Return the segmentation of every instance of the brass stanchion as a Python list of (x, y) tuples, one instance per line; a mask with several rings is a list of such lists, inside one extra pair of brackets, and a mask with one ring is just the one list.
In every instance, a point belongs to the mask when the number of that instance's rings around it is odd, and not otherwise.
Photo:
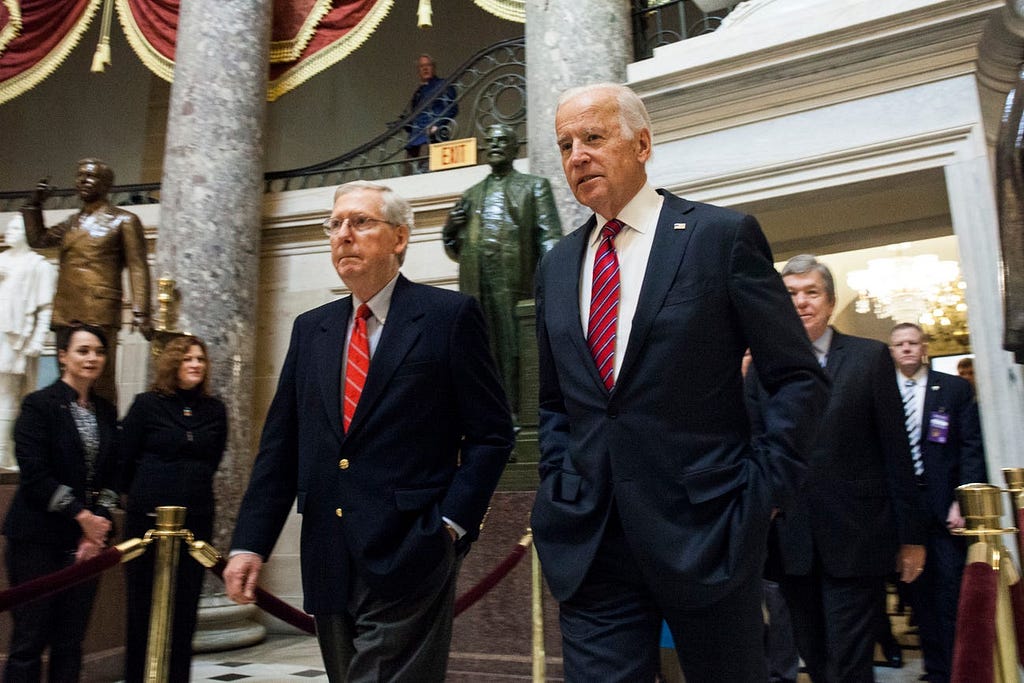
[(986, 484), (967, 484), (957, 488), (956, 493), (966, 524), (966, 528), (953, 531), (968, 537), (967, 564), (985, 563), (996, 573), (995, 620), (995, 631), (993, 680), (1002, 683), (1015, 683), (1019, 681), (1016, 636), (1009, 588), (1021, 579), (1010, 555), (999, 537), (1004, 534), (1017, 532), (1016, 527), (1006, 528), (1001, 527), (1002, 509), (1001, 496), (1002, 490), (997, 486)]
[(533, 545), (531, 555), (531, 575), (532, 595), (531, 606), (532, 628), (532, 671), (534, 683), (543, 683), (546, 679), (546, 656), (544, 642), (543, 607), (543, 585), (540, 562), (535, 545)]
[[(1024, 468), (1003, 468), (1003, 474), (1010, 500), (1012, 516), (1018, 528), (1024, 527), (1024, 490)], [(1024, 561), (1024, 539), (1019, 532), (1017, 538), (1018, 562)]]
[(182, 528), (186, 517), (186, 508), (178, 506), (161, 506), (156, 508), (156, 520), (155, 529), (148, 531), (145, 538), (155, 542), (154, 577), (148, 637), (145, 676), (146, 683), (162, 683), (168, 680), (169, 674), (171, 639), (171, 627), (174, 614), (174, 604), (176, 577), (181, 542), (184, 538), (190, 545), (193, 539), (190, 531)]

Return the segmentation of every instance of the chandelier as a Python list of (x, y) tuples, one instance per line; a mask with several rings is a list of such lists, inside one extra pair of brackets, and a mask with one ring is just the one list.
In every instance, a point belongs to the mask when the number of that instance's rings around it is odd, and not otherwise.
[(854, 308), (857, 313), (865, 314), (873, 311), (878, 319), (892, 319), (894, 323), (913, 322), (919, 323), (931, 339), (932, 344), (953, 344), (963, 347), (968, 346), (967, 309), (964, 293), (966, 285), (960, 277), (958, 264), (954, 261), (945, 261), (933, 254), (870, 259), (866, 269), (851, 271), (847, 277), (847, 284), (858, 293)]

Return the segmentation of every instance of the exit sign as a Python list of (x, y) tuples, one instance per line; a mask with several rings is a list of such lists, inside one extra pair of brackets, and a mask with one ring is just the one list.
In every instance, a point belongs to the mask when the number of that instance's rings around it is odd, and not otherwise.
[(439, 143), (430, 144), (429, 170), (433, 171), (475, 165), (476, 163), (477, 142), (476, 138), (466, 138)]

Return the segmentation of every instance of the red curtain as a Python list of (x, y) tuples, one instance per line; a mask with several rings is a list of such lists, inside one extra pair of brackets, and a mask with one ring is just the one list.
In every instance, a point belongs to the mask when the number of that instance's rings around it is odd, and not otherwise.
[[(0, 54), (0, 103), (7, 101), (35, 86), (56, 69), (74, 47), (100, 5), (102, 0), (20, 0), (16, 3), (3, 2), (4, 12), (1, 16), (0, 32), (7, 31), (13, 35)], [(20, 9), (21, 25), (19, 30), (12, 21), (11, 6)]]
[[(268, 99), (273, 100), (342, 59), (364, 42), (390, 10), (394, 0), (275, 0), (273, 14)], [(0, 104), (36, 85), (60, 64), (88, 25), (103, 0), (0, 0), (0, 38), (7, 27), (15, 28), (10, 7), (20, 4), (23, 27), (0, 53)], [(116, 3), (119, 19), (130, 44), (138, 56), (153, 72), (172, 81), (179, 5), (179, 0), (107, 0)]]

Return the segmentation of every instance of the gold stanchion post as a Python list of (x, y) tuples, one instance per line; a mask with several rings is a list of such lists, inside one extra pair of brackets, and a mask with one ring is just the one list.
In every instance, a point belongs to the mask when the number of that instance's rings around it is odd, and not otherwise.
[(1000, 683), (1019, 683), (1017, 646), (1010, 594), (1010, 587), (1021, 579), (1019, 573), (999, 536), (1004, 534), (1017, 532), (1016, 528), (1003, 528), (1001, 524), (1002, 512), (1001, 489), (993, 485), (976, 483), (959, 486), (956, 493), (966, 525), (964, 529), (955, 531), (968, 537), (967, 565), (976, 562), (986, 562), (997, 573), (996, 620), (995, 628), (996, 638), (994, 656), (994, 680)]
[(147, 532), (146, 537), (155, 542), (154, 577), (145, 673), (146, 683), (162, 683), (168, 680), (169, 674), (171, 639), (171, 626), (174, 613), (175, 583), (181, 543), (183, 539), (192, 544), (191, 532), (182, 528), (186, 517), (186, 508), (178, 506), (162, 506), (156, 508), (156, 520), (155, 529)]
[(532, 596), (531, 605), (532, 627), (532, 670), (534, 683), (543, 683), (546, 679), (546, 656), (544, 642), (543, 607), (543, 585), (540, 562), (535, 545), (531, 549), (531, 574)]

